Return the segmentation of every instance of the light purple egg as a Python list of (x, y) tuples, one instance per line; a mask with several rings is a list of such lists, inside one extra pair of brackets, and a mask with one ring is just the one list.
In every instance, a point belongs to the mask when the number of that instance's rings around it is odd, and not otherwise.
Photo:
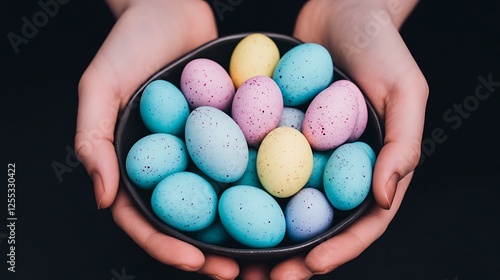
[(188, 102), (190, 107), (194, 109), (201, 106), (209, 106), (214, 107), (223, 111), (227, 111), (230, 107), (235, 92), (235, 88), (231, 78), (225, 69), (219, 64), (212, 60), (204, 58), (199, 58), (189, 62), (183, 69), (180, 80), (180, 87)]
[(348, 80), (338, 80), (331, 85), (331, 87), (337, 86), (342, 87), (346, 87), (352, 90), (356, 96), (358, 103), (358, 111), (357, 122), (353, 131), (351, 135), (348, 139), (349, 142), (356, 141), (362, 135), (365, 130), (367, 125), (368, 115), (367, 106), (363, 95), (361, 91), (358, 86), (357, 86), (352, 82)]
[(288, 236), (292, 242), (297, 243), (305, 241), (315, 237), (324, 232), (332, 225), (334, 216), (334, 211), (332, 206), (324, 194), (319, 190), (312, 188), (304, 188), (291, 198), (287, 204), (284, 212), (285, 216)]
[(305, 114), (302, 128), (302, 132), (309, 142), (312, 148), (321, 151), (329, 150), (337, 147), (346, 142), (351, 136), (356, 126), (359, 108), (358, 99), (353, 91), (347, 87), (336, 86), (327, 88), (321, 92), (312, 100), (307, 109)]
[(280, 122), (278, 126), (280, 127), (282, 126), (286, 126), (295, 128), (300, 131), (302, 130), (302, 124), (304, 117), (304, 112), (299, 109), (291, 107), (284, 107), (282, 115)]
[(278, 126), (283, 112), (283, 98), (280, 89), (274, 80), (270, 77), (261, 75), (253, 77), (245, 81), (236, 91), (232, 105), (232, 109), (231, 113), (234, 120), (242, 130), (248, 145), (253, 146), (258, 146), (269, 132)]

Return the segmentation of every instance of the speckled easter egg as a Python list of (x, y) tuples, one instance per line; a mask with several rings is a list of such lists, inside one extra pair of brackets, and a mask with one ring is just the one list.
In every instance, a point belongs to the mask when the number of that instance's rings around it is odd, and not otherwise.
[(286, 224), (283, 212), (280, 206), (276, 200), (264, 190), (252, 186), (238, 185), (229, 188), (225, 191), (220, 198), (218, 209), (221, 221), (224, 227), (231, 236), (237, 241), (244, 245), (254, 248), (267, 248), (276, 246), (282, 241), (285, 235), (286, 228)]
[(342, 79), (344, 80), (339, 80), (332, 83), (331, 87), (336, 87), (336, 86), (349, 88), (355, 95), (358, 102), (358, 110), (357, 121), (355, 125), (354, 129), (347, 141), (352, 142), (357, 140), (363, 134), (365, 130), (367, 125), (368, 115), (368, 111), (366, 102), (362, 93), (358, 86), (352, 82), (348, 80)]
[(365, 148), (355, 143), (346, 143), (334, 150), (325, 167), (323, 182), (325, 193), (328, 199), (334, 207), (340, 210), (350, 210), (360, 205), (370, 192), (372, 179), (373, 166), (370, 157)]
[(277, 127), (281, 118), (283, 110), (283, 99), (279, 88), (271, 78), (266, 76), (255, 76), (245, 81), (236, 91), (232, 105), (232, 109), (231, 113), (232, 117), (242, 130), (248, 145), (253, 146), (258, 146), (266, 135), (273, 129)]
[(299, 243), (315, 237), (329, 229), (333, 222), (334, 215), (334, 211), (332, 206), (328, 200), (322, 192), (316, 189), (310, 188), (305, 188), (301, 190), (288, 201), (284, 211), (287, 229), (286, 232), (290, 240), (295, 243)]
[(285, 53), (280, 59), (275, 69), (272, 77), (279, 86), (282, 92), (285, 106), (295, 106), (304, 104), (310, 101), (320, 92), (332, 83), (334, 74), (334, 67), (332, 59), (327, 49), (320, 45), (315, 43), (304, 43), (294, 47)]
[(220, 245), (228, 244), (232, 240), (230, 235), (228, 234), (217, 215), (214, 221), (207, 227), (198, 231), (193, 232), (189, 235), (193, 238), (199, 241), (204, 242), (209, 244)]
[(247, 167), (242, 177), (235, 182), (234, 181), (234, 185), (248, 185), (257, 187), (263, 189), (263, 187), (259, 179), (257, 172), (256, 162), (257, 154), (257, 149), (253, 147), (249, 147), (249, 155)]
[(188, 102), (191, 109), (201, 106), (211, 106), (227, 112), (230, 107), (235, 92), (235, 88), (230, 76), (220, 64), (210, 59), (202, 58), (198, 58), (189, 62), (183, 69), (180, 80), (180, 87)]
[(346, 142), (352, 134), (356, 126), (359, 107), (355, 93), (347, 87), (335, 86), (326, 88), (313, 99), (307, 108), (303, 123), (302, 132), (314, 149), (322, 151), (329, 150), (337, 147)]
[(217, 196), (211, 185), (205, 180), (197, 174), (189, 172), (180, 172), (169, 175), (160, 182), (154, 190), (151, 197), (151, 203), (153, 212), (165, 223), (176, 229), (189, 232), (201, 230), (209, 226), (214, 220), (217, 214), (217, 209), (218, 201)]
[(273, 196), (283, 198), (290, 197), (299, 191), (306, 183), (312, 173), (313, 165), (313, 157), (312, 150), (306, 138), (296, 129), (289, 127), (278, 127), (270, 132), (263, 140), (258, 150), (257, 157), (257, 171), (260, 181), (266, 190)]
[(246, 169), (248, 161), (248, 146), (242, 131), (233, 119), (228, 115), (222, 111), (216, 108), (208, 106), (202, 106), (193, 110), (190, 114), (186, 122), (185, 131), (185, 141), (188, 152), (192, 160), (201, 171), (211, 178), (219, 182), (227, 183), (236, 181), (242, 176)]
[(322, 191), (324, 190), (323, 185), (323, 179), (324, 169), (331, 155), (332, 151), (321, 151), (313, 150), (313, 169), (310, 177), (307, 182), (305, 186), (306, 187), (314, 188)]
[(274, 69), (280, 58), (279, 49), (273, 40), (266, 35), (261, 33), (254, 33), (245, 37), (237, 44), (232, 53), (230, 60), (229, 72), (234, 84), (237, 88), (245, 82), (249, 78), (260, 75), (271, 77), (273, 74)]
[(187, 167), (189, 159), (185, 143), (179, 138), (170, 134), (156, 133), (147, 135), (140, 139), (132, 146), (127, 155), (125, 164), (127, 174), (133, 183), (140, 188), (149, 189), (153, 188), (164, 178), (169, 175), (177, 172), (184, 171)]
[(186, 99), (180, 90), (170, 82), (162, 80), (155, 80), (146, 86), (141, 97), (139, 105), (141, 117), (146, 127), (153, 133), (164, 133), (173, 134), (179, 136), (182, 134), (186, 120), (189, 114), (189, 107)]
[(289, 107), (284, 107), (283, 110), (282, 116), (280, 122), (277, 126), (286, 126), (294, 128), (300, 131), (302, 130), (302, 124), (304, 117), (304, 112), (301, 110), (297, 108)]

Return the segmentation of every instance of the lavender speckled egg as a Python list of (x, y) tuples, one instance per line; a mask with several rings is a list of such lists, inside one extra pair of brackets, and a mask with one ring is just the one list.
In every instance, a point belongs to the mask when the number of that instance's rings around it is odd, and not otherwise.
[(156, 133), (145, 136), (137, 141), (131, 148), (128, 153), (126, 159), (126, 170), (127, 174), (133, 183), (140, 188), (149, 189), (153, 188), (164, 178), (169, 175), (177, 172), (184, 171), (187, 167), (189, 159), (185, 143), (179, 138), (170, 134)]
[(257, 171), (260, 181), (264, 187), (271, 195), (281, 198), (286, 198), (296, 194), (299, 190), (305, 186), (312, 172), (313, 166), (313, 157), (312, 150), (306, 138), (296, 129), (289, 127), (278, 127), (270, 132), (263, 140), (258, 150), (257, 157)]
[(197, 174), (189, 172), (178, 172), (168, 176), (158, 183), (152, 194), (151, 199), (152, 210), (162, 221), (176, 229), (189, 232), (201, 230), (213, 223), (217, 214), (218, 199), (216, 194), (211, 185), (205, 180)]
[(334, 74), (334, 67), (332, 59), (327, 49), (319, 44), (313, 43), (304, 43), (294, 47), (285, 53), (280, 59), (277, 64), (272, 77), (280, 87), (283, 97), (285, 106), (295, 106), (304, 104), (310, 101), (320, 92), (332, 83)]
[(334, 151), (328, 161), (325, 167), (323, 183), (326, 195), (331, 204), (336, 208), (340, 210), (350, 210), (358, 206), (367, 196), (371, 188), (373, 167), (370, 157), (365, 148), (355, 142), (343, 144)]
[(262, 189), (264, 188), (261, 183), (258, 176), (257, 172), (256, 163), (257, 153), (257, 149), (250, 146), (249, 151), (249, 155), (247, 167), (245, 172), (241, 178), (236, 181), (233, 185), (248, 185), (257, 187)]
[(282, 241), (285, 235), (286, 227), (285, 217), (281, 208), (277, 201), (264, 190), (252, 186), (238, 185), (229, 188), (221, 195), (218, 208), (220, 218), (224, 227), (231, 236), (237, 241), (244, 245), (254, 248), (267, 248), (276, 246)]
[(249, 146), (258, 146), (266, 135), (273, 129), (277, 127), (281, 118), (283, 110), (283, 98), (280, 90), (274, 80), (266, 76), (255, 76), (245, 81), (236, 91), (232, 105), (231, 115), (242, 131)]
[(304, 117), (304, 112), (299, 109), (291, 107), (284, 107), (283, 110), (282, 116), (279, 124), (278, 125), (279, 127), (284, 126), (292, 127), (300, 131), (302, 130), (302, 124)]
[(324, 191), (323, 184), (323, 179), (324, 169), (329, 158), (330, 158), (332, 151), (319, 151), (313, 150), (313, 168), (312, 173), (309, 179), (304, 187), (308, 187), (317, 189), (321, 191)]
[(202, 58), (198, 58), (189, 62), (183, 69), (180, 80), (180, 87), (188, 102), (191, 109), (192, 109), (202, 106), (211, 106), (226, 111), (230, 108), (235, 92), (235, 88), (231, 78), (225, 69), (218, 63), (210, 59)]
[(169, 82), (164, 80), (155, 80), (147, 85), (142, 94), (139, 105), (141, 118), (148, 129), (154, 133), (164, 133), (173, 134), (179, 136), (182, 134), (186, 120), (189, 114), (189, 107), (186, 99), (180, 90), (176, 86)]
[(366, 103), (363, 95), (359, 87), (352, 82), (348, 80), (339, 80), (333, 83), (332, 83), (331, 87), (339, 86), (340, 87), (346, 87), (350, 89), (355, 95), (357, 99), (358, 103), (358, 112), (357, 121), (353, 131), (351, 135), (348, 139), (349, 143), (355, 141), (362, 135), (365, 130), (367, 125), (368, 115), (368, 111)]
[(211, 178), (219, 182), (228, 183), (238, 180), (245, 172), (248, 162), (248, 146), (242, 131), (230, 116), (216, 108), (208, 106), (202, 106), (193, 110), (190, 114), (186, 122), (185, 131), (185, 141), (188, 152), (192, 160), (201, 171)]
[(305, 188), (301, 190), (289, 200), (285, 208), (285, 216), (287, 228), (287, 235), (293, 243), (298, 243), (313, 238), (329, 229), (333, 222), (334, 214), (334, 209), (328, 200), (322, 192), (313, 188)]
[(359, 107), (355, 93), (347, 87), (336, 86), (326, 88), (313, 99), (309, 105), (306, 111), (303, 123), (302, 132), (314, 149), (322, 151), (329, 150), (337, 147), (346, 142), (352, 134), (356, 126)]

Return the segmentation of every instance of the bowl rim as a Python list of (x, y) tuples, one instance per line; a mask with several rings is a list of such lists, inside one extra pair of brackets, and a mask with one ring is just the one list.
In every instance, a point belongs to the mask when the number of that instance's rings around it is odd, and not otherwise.
[[(251, 34), (258, 33), (264, 34), (274, 40), (281, 40), (296, 45), (304, 43), (293, 37), (287, 35), (269, 32), (244, 32), (221, 37), (208, 42), (176, 59), (162, 68), (145, 81), (134, 93), (130, 98), (125, 107), (120, 111), (115, 129), (115, 138), (114, 143), (119, 165), (120, 175), (120, 186), (125, 188), (139, 210), (151, 224), (161, 232), (165, 234), (191, 244), (204, 252), (241, 259), (257, 259), (280, 258), (304, 252), (336, 235), (350, 225), (361, 216), (372, 203), (374, 199), (373, 198), (372, 190), (362, 203), (354, 209), (350, 210), (350, 214), (331, 227), (325, 232), (309, 240), (300, 243), (278, 247), (266, 248), (250, 248), (228, 247), (206, 243), (195, 239), (182, 232), (175, 229), (162, 222), (149, 208), (142, 196), (127, 175), (125, 167), (126, 152), (122, 153), (123, 149), (123, 136), (126, 125), (132, 111), (138, 107), (140, 98), (138, 97), (149, 83), (157, 79), (167, 72), (181, 64), (193, 59), (193, 57), (202, 52), (224, 42), (236, 42)], [(367, 106), (369, 117), (369, 125), (374, 126), (378, 143), (380, 147), (383, 145), (383, 130), (378, 116), (373, 106), (363, 93)], [(352, 81), (349, 77), (336, 67), (334, 71), (338, 72), (342, 78)], [(379, 147), (376, 148), (376, 153), (378, 153)]]

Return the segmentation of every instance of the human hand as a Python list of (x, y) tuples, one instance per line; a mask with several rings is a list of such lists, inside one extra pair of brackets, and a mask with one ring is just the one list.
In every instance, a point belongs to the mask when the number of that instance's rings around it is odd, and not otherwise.
[[(400, 35), (398, 29), (417, 2), (413, 1), (402, 2), (394, 0), (360, 1), (345, 1), (317, 0), (310, 1), (305, 5), (298, 18), (294, 36), (305, 42), (315, 42), (327, 47), (330, 51), (337, 67), (345, 71), (366, 94), (383, 122), (385, 131), (384, 144), (377, 158), (373, 178), (373, 191), (376, 203), (371, 206), (364, 215), (341, 233), (314, 248), (305, 256), (297, 256), (280, 263), (271, 270), (272, 279), (306, 279), (315, 274), (327, 273), (355, 258), (384, 233), (399, 208), (419, 160), (428, 91), (427, 82)], [(253, 266), (248, 273), (263, 275), (264, 268)]]
[(188, 271), (193, 271), (225, 279), (235, 278), (239, 272), (238, 266), (234, 260), (218, 256), (206, 255), (191, 245), (161, 233), (142, 217), (126, 192), (119, 188), (119, 169), (113, 141), (115, 126), (119, 110), (123, 108), (136, 89), (163, 66), (187, 52), (204, 43), (216, 38), (217, 30), (211, 9), (206, 2), (194, 0), (109, 0), (108, 3), (118, 20), (96, 55), (82, 76), (79, 86), (79, 100), (77, 122), (77, 129), (75, 137), (75, 150), (80, 160), (93, 180), (96, 201), (99, 209), (110, 207), (115, 221), (135, 242), (154, 258), (163, 263)]

